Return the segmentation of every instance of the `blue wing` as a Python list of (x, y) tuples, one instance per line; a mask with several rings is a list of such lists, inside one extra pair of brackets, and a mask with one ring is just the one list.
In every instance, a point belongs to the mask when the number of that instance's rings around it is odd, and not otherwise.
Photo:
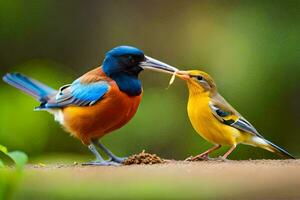
[(60, 88), (59, 92), (51, 99), (46, 103), (37, 108), (45, 109), (50, 108), (60, 108), (68, 106), (90, 106), (92, 105), (101, 99), (108, 91), (110, 87), (108, 83), (106, 81), (102, 80), (95, 82), (88, 83), (84, 83), (80, 82), (80, 79), (75, 80), (72, 84), (66, 85)]

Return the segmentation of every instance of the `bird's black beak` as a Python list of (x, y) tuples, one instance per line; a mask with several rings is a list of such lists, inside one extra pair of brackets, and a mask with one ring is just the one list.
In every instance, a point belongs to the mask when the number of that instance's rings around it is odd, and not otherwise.
[(145, 56), (145, 61), (140, 62), (139, 66), (144, 69), (148, 69), (150, 70), (162, 72), (172, 74), (175, 72), (179, 71), (178, 69), (174, 67), (162, 62), (148, 56)]

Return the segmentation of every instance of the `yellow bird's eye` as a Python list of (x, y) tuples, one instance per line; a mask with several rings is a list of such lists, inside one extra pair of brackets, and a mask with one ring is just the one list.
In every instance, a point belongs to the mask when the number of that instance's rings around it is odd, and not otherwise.
[(196, 77), (198, 81), (199, 81), (203, 80), (203, 77), (202, 76), (198, 76)]

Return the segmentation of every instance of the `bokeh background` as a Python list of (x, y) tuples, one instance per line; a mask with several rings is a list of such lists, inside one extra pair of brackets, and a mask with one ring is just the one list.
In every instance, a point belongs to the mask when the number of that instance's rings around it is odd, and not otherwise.
[[(299, 141), (300, 99), (299, 79), (300, 75), (300, 28), (299, 1), (194, 1), (156, 0), (142, 1), (134, 0), (92, 1), (66, 0), (62, 1), (50, 0), (37, 1), (11, 0), (0, 0), (0, 75), (10, 72), (18, 71), (42, 81), (56, 88), (68, 83), (94, 67), (101, 65), (105, 52), (118, 45), (131, 45), (141, 48), (146, 54), (182, 69), (199, 69), (207, 71), (214, 77), (223, 96), (243, 114), (266, 138), (283, 147), (296, 156), (300, 155)], [(191, 155), (196, 155), (212, 145), (205, 141), (192, 129), (186, 113), (187, 91), (185, 83), (179, 80), (166, 90), (170, 76), (148, 71), (142, 73), (144, 92), (143, 100), (135, 117), (129, 124), (117, 131), (104, 137), (102, 142), (118, 155), (125, 156), (145, 150), (159, 155), (165, 158), (183, 159)], [(31, 162), (71, 162), (92, 159), (92, 156), (81, 142), (71, 137), (52, 118), (47, 112), (33, 112), (33, 108), (39, 104), (14, 88), (0, 82), (0, 143), (11, 149), (20, 149), (28, 154)], [(252, 147), (241, 145), (229, 158), (235, 159), (278, 158), (271, 153)], [(220, 155), (228, 149), (224, 148), (214, 155)]]

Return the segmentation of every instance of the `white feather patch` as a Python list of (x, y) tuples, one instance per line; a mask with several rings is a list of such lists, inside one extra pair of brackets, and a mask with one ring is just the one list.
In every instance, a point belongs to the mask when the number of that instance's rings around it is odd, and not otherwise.
[(257, 137), (253, 137), (252, 140), (255, 144), (268, 145), (268, 144), (264, 139)]
[(61, 109), (48, 109), (47, 111), (52, 114), (54, 115), (54, 119), (62, 125), (64, 124), (64, 117), (63, 113)]

